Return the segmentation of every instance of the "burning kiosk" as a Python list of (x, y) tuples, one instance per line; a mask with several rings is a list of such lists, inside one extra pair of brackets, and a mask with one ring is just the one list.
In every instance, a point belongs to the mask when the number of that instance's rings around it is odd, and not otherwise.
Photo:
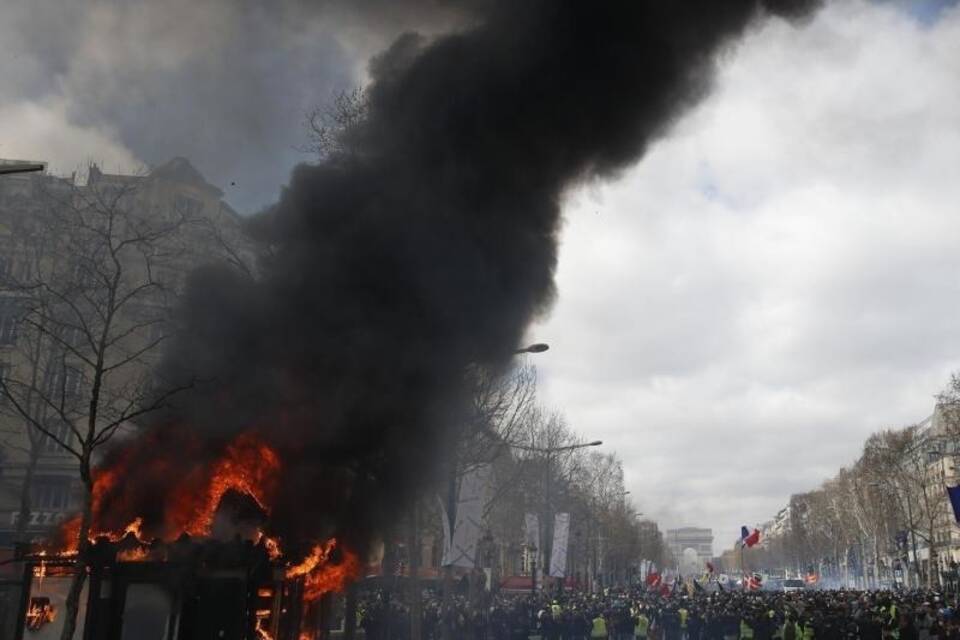
[[(240, 640), (296, 640), (322, 638), (330, 625), (328, 600), (333, 591), (311, 591), (308, 572), (284, 564), (272, 551), (264, 538), (257, 543), (239, 538), (231, 541), (197, 540), (185, 535), (172, 543), (142, 543), (130, 532), (117, 542), (101, 536), (91, 547), (87, 580), (81, 596), (76, 637), (86, 640), (197, 640), (211, 638), (228, 638)], [(15, 640), (59, 638), (66, 598), (78, 564), (72, 553), (57, 555), (20, 547), (17, 554), (24, 567), (21, 627)]]
[[(359, 556), (329, 535), (289, 540), (292, 552), (285, 555), (280, 538), (269, 536), (275, 477), (281, 466), (277, 452), (247, 433), (226, 444), (218, 457), (189, 474), (172, 476), (141, 466), (141, 478), (154, 472), (163, 477), (165, 490), (143, 515), (134, 517), (124, 526), (114, 524), (129, 519), (133, 509), (145, 505), (141, 500), (126, 501), (126, 493), (114, 494), (137, 454), (115, 458), (95, 471), (89, 541), (79, 548), (80, 515), (64, 523), (50, 545), (17, 548), (17, 558), (25, 565), (20, 638), (59, 638), (66, 612), (67, 596), (81, 569), (85, 572), (78, 610), (76, 638), (87, 640), (197, 640), (211, 638), (246, 640), (297, 640), (323, 638), (330, 594), (341, 591), (362, 572)], [(136, 454), (139, 448), (130, 448), (125, 453)]]

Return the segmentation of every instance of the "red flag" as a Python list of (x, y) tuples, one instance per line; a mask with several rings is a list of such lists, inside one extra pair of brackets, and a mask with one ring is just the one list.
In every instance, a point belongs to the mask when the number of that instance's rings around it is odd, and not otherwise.
[(662, 597), (666, 597), (672, 594), (672, 589), (670, 585), (666, 584), (662, 584), (659, 592)]
[(759, 542), (760, 538), (760, 532), (758, 529), (754, 528), (752, 533), (744, 539), (744, 545), (749, 548), (755, 545)]
[(713, 564), (709, 561), (707, 561), (706, 564), (707, 569), (710, 574), (715, 573), (715, 568)]
[(645, 582), (648, 587), (652, 587), (654, 588), (660, 585), (662, 581), (662, 577), (660, 573), (656, 572), (652, 572), (646, 576)]

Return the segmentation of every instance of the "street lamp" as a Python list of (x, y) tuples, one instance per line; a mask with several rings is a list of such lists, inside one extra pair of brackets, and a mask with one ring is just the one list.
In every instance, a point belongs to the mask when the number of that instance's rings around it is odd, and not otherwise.
[[(525, 451), (544, 454), (544, 496), (546, 521), (542, 527), (544, 544), (541, 545), (544, 556), (544, 561), (541, 571), (544, 575), (549, 571), (550, 563), (552, 528), (552, 515), (550, 505), (550, 468), (553, 454), (561, 452), (584, 448), (601, 446), (603, 442), (599, 439), (588, 443), (580, 443), (556, 447), (539, 447), (516, 444), (509, 444), (508, 446)], [(536, 591), (536, 551), (533, 550), (534, 554), (531, 566), (532, 590)]]
[(522, 354), (527, 353), (541, 353), (549, 350), (549, 345), (545, 343), (535, 343), (528, 346), (514, 351), (514, 355)]
[[(441, 606), (441, 639), (448, 640), (452, 637), (451, 619), (452, 605), (452, 565), (445, 565), (443, 576), (443, 596)], [(450, 476), (448, 480), (448, 486), (446, 510), (444, 517), (448, 518), (451, 535), (456, 521), (455, 509), (456, 505), (456, 465), (452, 464), (450, 470)], [(419, 639), (421, 631), (419, 625), (421, 605), (421, 592), (415, 581), (413, 587), (414, 595), (411, 614), (411, 637)], [(535, 343), (513, 351), (513, 355), (542, 353), (549, 349), (549, 345), (545, 343)], [(412, 542), (415, 547), (420, 543), (416, 537), (416, 527), (412, 527)], [(411, 567), (411, 579), (416, 580), (416, 569)], [(469, 363), (468, 366), (476, 366), (476, 363)]]
[(0, 164), (0, 175), (25, 173), (42, 171), (45, 169), (45, 165), (41, 163), (12, 163), (8, 164)]

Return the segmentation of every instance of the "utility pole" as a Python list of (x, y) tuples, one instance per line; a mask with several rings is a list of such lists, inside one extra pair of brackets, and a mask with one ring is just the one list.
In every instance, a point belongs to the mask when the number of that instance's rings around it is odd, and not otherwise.
[(551, 507), (551, 497), (550, 495), (551, 483), (550, 471), (552, 459), (552, 451), (545, 454), (544, 467), (544, 494), (545, 522), (542, 528), (543, 532), (543, 540), (541, 544), (544, 559), (541, 571), (543, 584), (545, 588), (547, 584), (547, 578), (551, 573), (552, 568), (551, 563), (553, 528), (553, 515)]
[(422, 606), (422, 591), (419, 584), (418, 571), (420, 564), (419, 511), (419, 500), (415, 498), (413, 502), (408, 538), (408, 557), (410, 601), (410, 640), (421, 640)]
[(545, 522), (541, 527), (541, 539), (540, 543), (544, 560), (541, 567), (541, 575), (545, 578), (550, 571), (553, 516), (550, 501), (550, 492), (551, 482), (550, 473), (553, 454), (566, 451), (571, 451), (582, 448), (601, 446), (603, 442), (599, 440), (593, 442), (554, 447), (539, 447), (515, 444), (508, 445), (512, 448), (544, 455), (544, 518)]

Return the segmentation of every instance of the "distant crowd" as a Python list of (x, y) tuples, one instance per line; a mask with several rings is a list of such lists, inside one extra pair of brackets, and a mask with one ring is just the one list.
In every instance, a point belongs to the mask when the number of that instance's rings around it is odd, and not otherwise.
[[(834, 590), (807, 590), (793, 593), (729, 591), (661, 594), (639, 589), (612, 589), (602, 595), (578, 593), (491, 597), (481, 606), (470, 606), (462, 596), (453, 599), (450, 638), (470, 640), (589, 640), (831, 640), (835, 639), (892, 640), (960, 640), (960, 615), (955, 614), (954, 605), (937, 592), (909, 592)], [(369, 640), (409, 640), (410, 623), (408, 606), (381, 593), (364, 597), (358, 611), (359, 624)], [(422, 637), (427, 640), (440, 640), (442, 618), (439, 597), (426, 596), (422, 608)]]

